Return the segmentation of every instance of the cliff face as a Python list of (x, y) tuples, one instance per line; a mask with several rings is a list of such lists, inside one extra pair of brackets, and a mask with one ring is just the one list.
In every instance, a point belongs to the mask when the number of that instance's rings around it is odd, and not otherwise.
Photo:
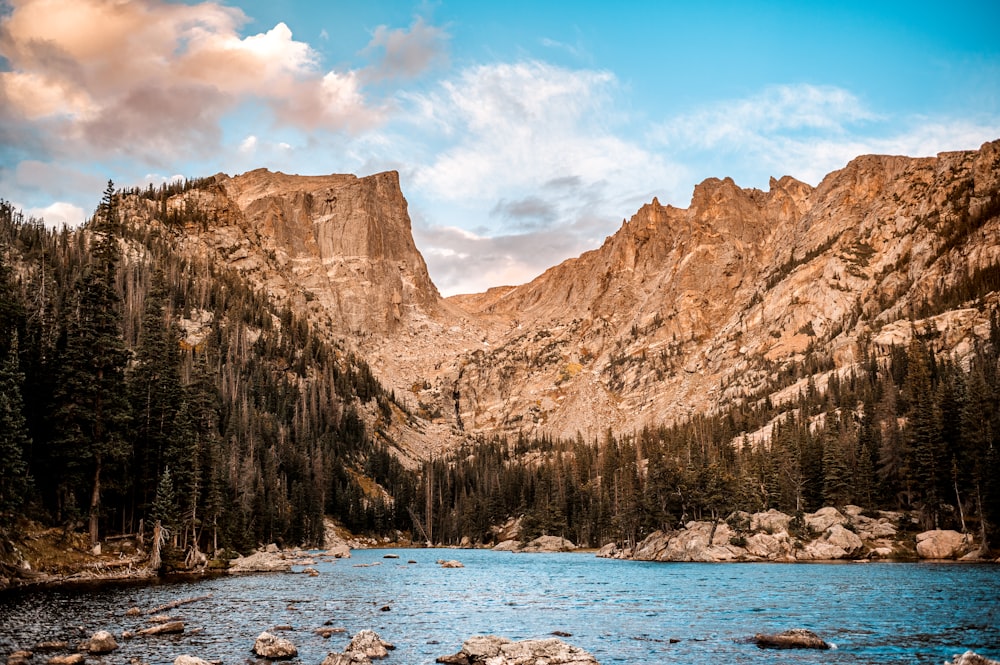
[[(308, 311), (316, 324), (336, 336), (382, 335), (397, 332), (410, 318), (434, 312), (441, 299), (413, 242), (406, 202), (400, 189), (398, 172), (387, 172), (361, 178), (352, 175), (296, 176), (259, 169), (235, 177), (219, 174), (208, 185), (171, 198), (168, 208), (194, 208), (204, 213), (205, 224), (187, 226), (182, 241), (190, 251), (214, 257), (241, 272), (275, 298), (301, 311)], [(143, 201), (147, 217), (156, 211), (153, 201)]]
[(598, 249), (555, 266), (529, 284), (441, 300), (415, 247), (397, 175), (300, 177), (256, 171), (235, 177), (216, 176), (213, 185), (170, 199), (170, 206), (197, 205), (209, 212), (201, 228), (185, 228), (182, 240), (193, 251), (212, 254), (241, 271), (276, 298), (308, 314), (315, 326), (358, 350), (420, 421), (422, 449), (446, 446), (473, 431), (542, 431), (557, 435), (597, 436), (608, 430), (629, 431), (760, 398), (789, 399), (811, 378), (820, 390), (833, 372), (845, 373), (856, 367), (864, 348), (879, 353), (906, 341), (914, 328), (935, 330), (938, 351), (964, 356), (988, 330), (988, 311), (998, 307), (996, 276), (1000, 271), (1000, 140), (973, 151), (940, 154), (935, 158), (862, 156), (813, 187), (788, 177), (772, 180), (768, 191), (738, 188), (731, 180), (708, 179), (696, 187), (687, 210), (660, 205), (656, 199), (643, 207)]

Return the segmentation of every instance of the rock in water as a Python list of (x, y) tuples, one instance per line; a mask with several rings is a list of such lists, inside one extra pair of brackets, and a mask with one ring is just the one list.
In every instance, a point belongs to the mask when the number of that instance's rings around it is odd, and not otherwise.
[(816, 649), (823, 650), (830, 649), (831, 645), (820, 638), (813, 632), (803, 629), (795, 629), (773, 634), (765, 634), (761, 633), (755, 634), (753, 641), (759, 648), (804, 649)]
[(443, 568), (464, 568), (464, 565), (460, 562), (456, 560), (439, 560), (438, 563)]
[(180, 655), (173, 660), (173, 665), (211, 665), (208, 662), (200, 658), (188, 655)]
[(369, 630), (362, 630), (353, 637), (345, 652), (347, 654), (361, 653), (368, 658), (385, 658), (388, 654), (388, 650), (395, 649), (394, 645), (381, 639), (379, 635), (373, 631)]
[(147, 636), (165, 634), (175, 634), (184, 632), (185, 624), (181, 621), (169, 621), (152, 627), (138, 631), (139, 635)]
[(271, 659), (284, 659), (296, 657), (298, 653), (297, 649), (289, 640), (277, 637), (267, 632), (263, 632), (257, 638), (253, 647), (253, 652), (259, 656)]
[(93, 654), (104, 654), (109, 653), (119, 648), (114, 636), (108, 631), (97, 631), (91, 638), (87, 644), (87, 650)]
[(514, 642), (506, 638), (494, 636), (476, 636), (466, 640), (458, 654), (439, 657), (436, 662), (452, 665), (516, 665), (542, 663), (549, 665), (600, 665), (590, 653), (555, 638)]
[(47, 661), (47, 665), (80, 665), (85, 662), (85, 655), (78, 653), (68, 655), (54, 656)]
[(323, 660), (321, 665), (371, 665), (371, 660), (359, 652), (348, 652), (346, 653), (331, 653)]

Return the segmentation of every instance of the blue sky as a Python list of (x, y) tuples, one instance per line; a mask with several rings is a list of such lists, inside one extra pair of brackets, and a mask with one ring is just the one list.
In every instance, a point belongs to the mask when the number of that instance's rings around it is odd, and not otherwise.
[(770, 176), (792, 175), (812, 184), (863, 152), (928, 156), (944, 150), (971, 149), (1000, 136), (1000, 4), (995, 2), (751, 3), (309, 2), (298, 0), (178, 2), (154, 0), (0, 0), (0, 196), (53, 223), (79, 223), (92, 212), (108, 177), (122, 186), (265, 167), (295, 174), (400, 172), (417, 242), (441, 291), (447, 295), (526, 281), (560, 261), (597, 246), (649, 199), (686, 207), (695, 184), (708, 177), (732, 177), (740, 186), (767, 189)]

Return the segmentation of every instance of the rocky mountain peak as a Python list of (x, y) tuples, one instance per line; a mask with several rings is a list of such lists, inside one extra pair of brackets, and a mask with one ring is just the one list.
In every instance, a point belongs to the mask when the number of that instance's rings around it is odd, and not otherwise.
[[(407, 319), (432, 315), (440, 307), (440, 295), (428, 275), (426, 265), (413, 240), (410, 219), (397, 172), (391, 171), (362, 177), (346, 174), (303, 176), (258, 169), (234, 177), (218, 173), (209, 186), (177, 194), (166, 205), (171, 208), (200, 207), (210, 212), (213, 223), (189, 229), (185, 242), (196, 251), (218, 257), (241, 272), (275, 298), (306, 312), (321, 327), (338, 336), (393, 334), (404, 329)], [(146, 214), (155, 214), (152, 205), (147, 205)]]

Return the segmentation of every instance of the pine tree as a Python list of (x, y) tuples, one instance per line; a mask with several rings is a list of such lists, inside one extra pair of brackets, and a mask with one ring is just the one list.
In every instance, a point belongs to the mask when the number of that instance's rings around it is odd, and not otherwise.
[(25, 452), (31, 443), (24, 416), (21, 389), (24, 378), (18, 366), (18, 348), (16, 334), (11, 341), (6, 357), (0, 363), (0, 533), (14, 523), (17, 512), (23, 503), (30, 485), (25, 457)]
[(178, 347), (172, 327), (165, 319), (165, 296), (162, 273), (158, 271), (153, 278), (153, 284), (145, 299), (135, 363), (128, 377), (128, 384), (131, 409), (133, 460), (133, 485), (137, 495), (133, 501), (140, 514), (148, 509), (158, 477), (167, 461), (165, 457), (172, 435), (182, 390), (178, 366)]
[(129, 356), (121, 332), (121, 300), (117, 290), (118, 240), (117, 200), (111, 181), (92, 224), (97, 237), (93, 261), (80, 279), (77, 299), (66, 334), (66, 345), (60, 361), (62, 371), (54, 409), (57, 455), (64, 464), (63, 493), (71, 493), (73, 484), (90, 482), (90, 496), (87, 501), (91, 545), (98, 542), (101, 511), (102, 481), (107, 470), (116, 471), (111, 477), (121, 477), (119, 465), (126, 459), (128, 449), (125, 437), (128, 415), (124, 370)]
[(940, 489), (942, 470), (942, 442), (940, 436), (940, 419), (931, 381), (932, 371), (932, 358), (921, 340), (915, 334), (908, 350), (907, 359), (908, 419), (908, 455), (911, 482), (915, 484), (916, 491), (922, 499), (921, 510), (926, 528), (937, 528), (942, 500)]

